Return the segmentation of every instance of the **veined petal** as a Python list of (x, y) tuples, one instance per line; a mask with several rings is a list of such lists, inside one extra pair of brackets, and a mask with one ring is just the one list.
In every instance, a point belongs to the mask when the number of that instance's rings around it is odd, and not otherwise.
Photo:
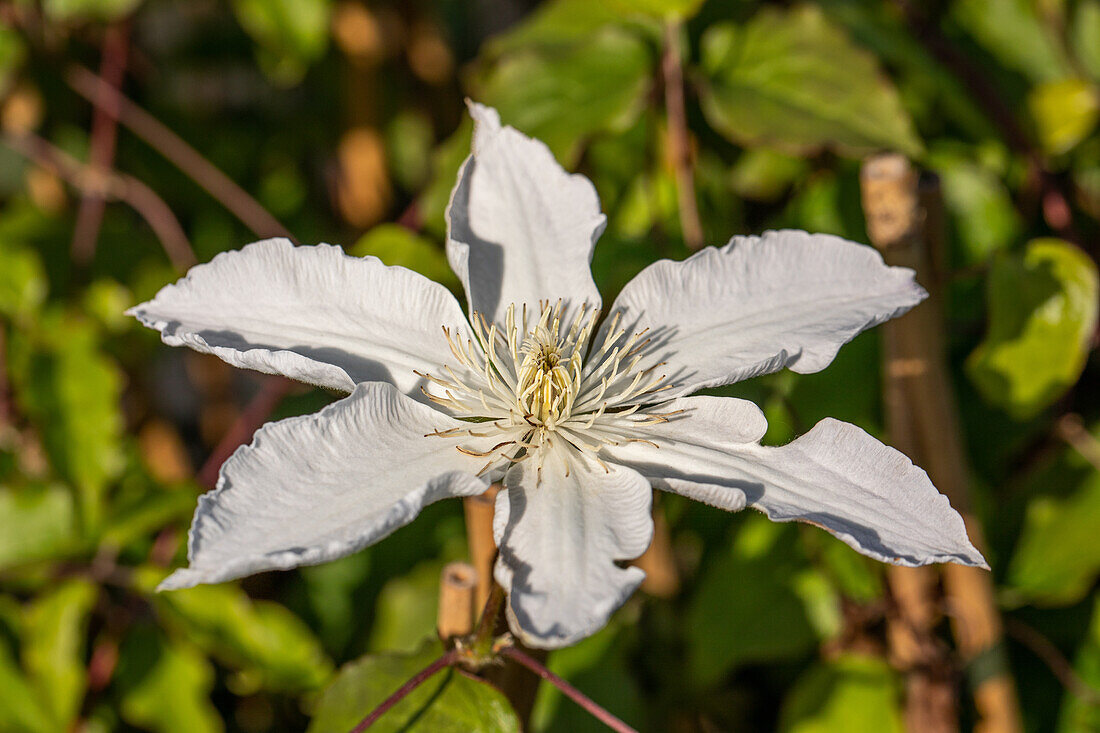
[(583, 175), (566, 173), (545, 144), (502, 124), (494, 109), (470, 102), (470, 112), (475, 121), (473, 151), (462, 166), (447, 212), (449, 231), (447, 249), (450, 264), (464, 286), (471, 309), (501, 323), (508, 304), (527, 305), (528, 312), (537, 316), (540, 302), (564, 299), (566, 317), (583, 302), (596, 309), (602, 303), (589, 269), (593, 248), (606, 223), (594, 186)]
[(512, 631), (529, 647), (554, 648), (569, 645), (597, 631), (643, 580), (644, 572), (634, 567), (620, 568), (614, 561), (634, 559), (647, 549), (653, 533), (650, 484), (634, 470), (614, 465), (608, 471), (584, 458), (550, 454), (542, 467), (540, 480), (534, 457), (516, 464), (505, 476), (505, 489), (497, 494), (494, 533), (500, 552), (495, 569), (495, 578), (508, 592), (507, 614)]
[(783, 447), (767, 447), (744, 441), (736, 426), (728, 423), (729, 412), (726, 398), (700, 396), (676, 399), (669, 407), (685, 411), (667, 423), (647, 426), (645, 436), (657, 446), (637, 442), (606, 448), (607, 458), (629, 466), (647, 476), (657, 486), (731, 511), (752, 505), (776, 521), (800, 520), (821, 526), (863, 554), (885, 562), (908, 566), (945, 562), (987, 567), (983, 557), (969, 542), (962, 518), (950, 505), (949, 500), (935, 489), (925, 472), (898, 451), (881, 443), (856, 426), (831, 419), (822, 420), (811, 431)]
[(453, 358), (440, 327), (448, 326), (466, 339), (469, 327), (457, 301), (444, 287), (402, 267), (388, 267), (375, 258), (352, 258), (335, 245), (294, 246), (286, 239), (270, 239), (217, 255), (210, 263), (193, 267), (185, 278), (162, 289), (154, 299), (127, 311), (142, 323), (161, 332), (163, 341), (172, 346), (183, 345), (218, 356), (228, 363), (347, 392), (363, 381), (386, 381), (411, 394), (422, 383), (413, 370), (428, 372)]
[(886, 266), (877, 250), (831, 236), (787, 230), (768, 232), (760, 237), (735, 237), (723, 248), (707, 248), (680, 262), (663, 260), (649, 266), (624, 287), (610, 312), (623, 311), (622, 323), (628, 334), (647, 328), (651, 340), (642, 360), (644, 364), (667, 362), (662, 369), (673, 385), (661, 397), (685, 395), (703, 388), (727, 384), (787, 367), (802, 374), (819, 371), (831, 362), (840, 347), (862, 331), (907, 311), (927, 296), (910, 269)]
[(220, 582), (267, 570), (316, 564), (348, 555), (379, 540), (412, 520), (425, 505), (447, 497), (475, 495), (486, 490), (486, 481), (473, 475), (485, 461), (456, 451), (457, 439), (424, 436), (431, 432), (465, 425), (405, 396), (388, 384), (363, 383), (349, 396), (315, 414), (283, 420), (263, 426), (250, 445), (238, 449), (222, 467), (216, 490), (201, 496), (189, 536), (189, 567), (175, 572), (160, 587), (170, 589)]

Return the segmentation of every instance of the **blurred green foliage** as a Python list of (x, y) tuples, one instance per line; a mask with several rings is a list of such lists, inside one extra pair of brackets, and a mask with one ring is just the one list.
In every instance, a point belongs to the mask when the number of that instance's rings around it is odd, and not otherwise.
[[(100, 69), (110, 33), (123, 38), (124, 91), (250, 192), (304, 242), (327, 241), (416, 270), (460, 291), (443, 253), (444, 208), (471, 140), (463, 96), (496, 106), (506, 122), (545, 141), (564, 164), (593, 179), (610, 222), (592, 264), (607, 303), (635, 272), (659, 257), (685, 257), (661, 68), (677, 50), (684, 73), (696, 200), (708, 244), (769, 227), (798, 227), (866, 241), (858, 180), (860, 158), (881, 149), (903, 152), (940, 178), (946, 238), (937, 262), (946, 297), (944, 337), (999, 603), (1009, 622), (1008, 656), (1029, 731), (1085, 731), (1100, 728), (1100, 442), (1100, 386), (1096, 361), (1100, 222), (1100, 0), (943, 0), (926, 4), (847, 0), (786, 3), (751, 0), (502, 0), (494, 2), (355, 0), (17, 0), (0, 5), (0, 131), (9, 142), (31, 132), (83, 162), (95, 147), (92, 109), (64, 81), (72, 63)], [(196, 472), (257, 389), (257, 380), (204, 357), (165, 348), (121, 313), (178, 276), (142, 212), (112, 199), (91, 234), (95, 252), (76, 249), (89, 177), (62, 182), (49, 167), (0, 146), (0, 731), (344, 731), (441, 651), (433, 637), (439, 569), (466, 552), (458, 503), (438, 505), (375, 548), (324, 566), (164, 594), (152, 592), (169, 567), (184, 561), (185, 530), (199, 493)], [(682, 587), (671, 599), (636, 595), (597, 635), (549, 657), (549, 667), (641, 730), (890, 731), (901, 727), (902, 678), (880, 651), (889, 599), (882, 568), (814, 527), (772, 524), (754, 513), (733, 515), (663, 496)], [(784, 443), (830, 414), (884, 437), (880, 335), (858, 337), (823, 374), (777, 374), (722, 390), (760, 403), (771, 422), (766, 442)], [(225, 206), (122, 127), (110, 166), (141, 181), (166, 202), (200, 261), (256, 238)], [(381, 722), (378, 729), (517, 730), (520, 724), (499, 691), (452, 671), (434, 678)], [(599, 730), (601, 725), (545, 684), (530, 719), (532, 730)], [(314, 411), (334, 396), (299, 390), (283, 400), (272, 419)], [(1052, 655), (1067, 659), (1077, 677), (1068, 690), (1047, 665)], [(963, 725), (974, 719), (971, 699), (960, 681)]]

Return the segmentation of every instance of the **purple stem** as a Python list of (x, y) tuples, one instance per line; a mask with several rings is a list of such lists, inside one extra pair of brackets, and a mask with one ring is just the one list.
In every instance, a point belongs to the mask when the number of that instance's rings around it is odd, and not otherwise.
[(352, 729), (351, 733), (361, 733), (366, 730), (372, 725), (384, 714), (431, 677), (442, 669), (453, 664), (457, 658), (456, 650), (451, 650), (434, 661), (411, 678), (363, 719), (356, 727)]
[(637, 733), (637, 731), (597, 704), (568, 682), (552, 672), (541, 663), (515, 647), (510, 647), (503, 650), (501, 654), (526, 667), (543, 679), (551, 683), (591, 715), (618, 733)]

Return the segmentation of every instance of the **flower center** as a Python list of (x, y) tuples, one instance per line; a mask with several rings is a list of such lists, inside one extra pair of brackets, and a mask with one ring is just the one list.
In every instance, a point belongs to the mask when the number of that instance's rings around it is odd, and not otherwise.
[[(574, 384), (562, 355), (563, 347), (549, 332), (545, 327), (538, 327), (524, 341), (521, 351), (523, 358), (520, 364), (517, 383), (518, 401), (525, 413), (542, 425), (551, 427), (564, 415), (568, 415), (575, 396)], [(580, 354), (574, 353), (574, 359), (580, 366)]]
[(641, 355), (649, 342), (644, 332), (628, 335), (620, 328), (618, 314), (605, 326), (602, 344), (588, 348), (600, 314), (583, 305), (570, 323), (563, 323), (562, 302), (542, 304), (537, 320), (531, 325), (526, 307), (508, 306), (504, 324), (488, 323), (479, 313), (472, 314), (472, 339), (458, 339), (445, 327), (444, 332), (456, 361), (453, 366), (444, 364), (436, 375), (416, 373), (430, 382), (423, 394), (471, 426), (433, 432), (431, 436), (448, 437), (461, 436), (472, 439), (470, 444), (456, 446), (461, 453), (489, 458), (483, 472), (503, 463), (514, 463), (534, 456), (540, 470), (546, 451), (584, 452), (603, 465), (597, 454), (601, 445), (644, 440), (638, 433), (638, 427), (666, 420), (671, 413), (655, 412), (652, 403), (659, 402), (658, 393), (665, 389), (664, 377), (656, 372), (663, 363), (640, 369)]

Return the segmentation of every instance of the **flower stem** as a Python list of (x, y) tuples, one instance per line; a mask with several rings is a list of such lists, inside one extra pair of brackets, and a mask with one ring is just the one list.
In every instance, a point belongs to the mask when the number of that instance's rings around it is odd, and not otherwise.
[(502, 609), (505, 595), (502, 587), (498, 583), (493, 582), (491, 590), (475, 629), (471, 646), (479, 655), (488, 653), (493, 640), (497, 619)]
[(637, 733), (637, 731), (597, 704), (568, 682), (556, 675), (539, 662), (515, 647), (509, 647), (502, 650), (501, 654), (526, 667), (540, 677), (552, 684), (586, 711), (611, 729), (620, 733)]
[(372, 725), (384, 714), (440, 670), (453, 664), (458, 656), (456, 651), (451, 650), (435, 660), (411, 678), (366, 716), (352, 729), (351, 733), (361, 733), (366, 730)]
[(690, 249), (697, 250), (703, 245), (703, 233), (695, 195), (691, 147), (685, 108), (681, 34), (682, 26), (677, 22), (669, 21), (665, 28), (665, 46), (661, 62), (668, 127), (668, 135), (671, 162), (675, 176), (682, 233), (685, 242)]

